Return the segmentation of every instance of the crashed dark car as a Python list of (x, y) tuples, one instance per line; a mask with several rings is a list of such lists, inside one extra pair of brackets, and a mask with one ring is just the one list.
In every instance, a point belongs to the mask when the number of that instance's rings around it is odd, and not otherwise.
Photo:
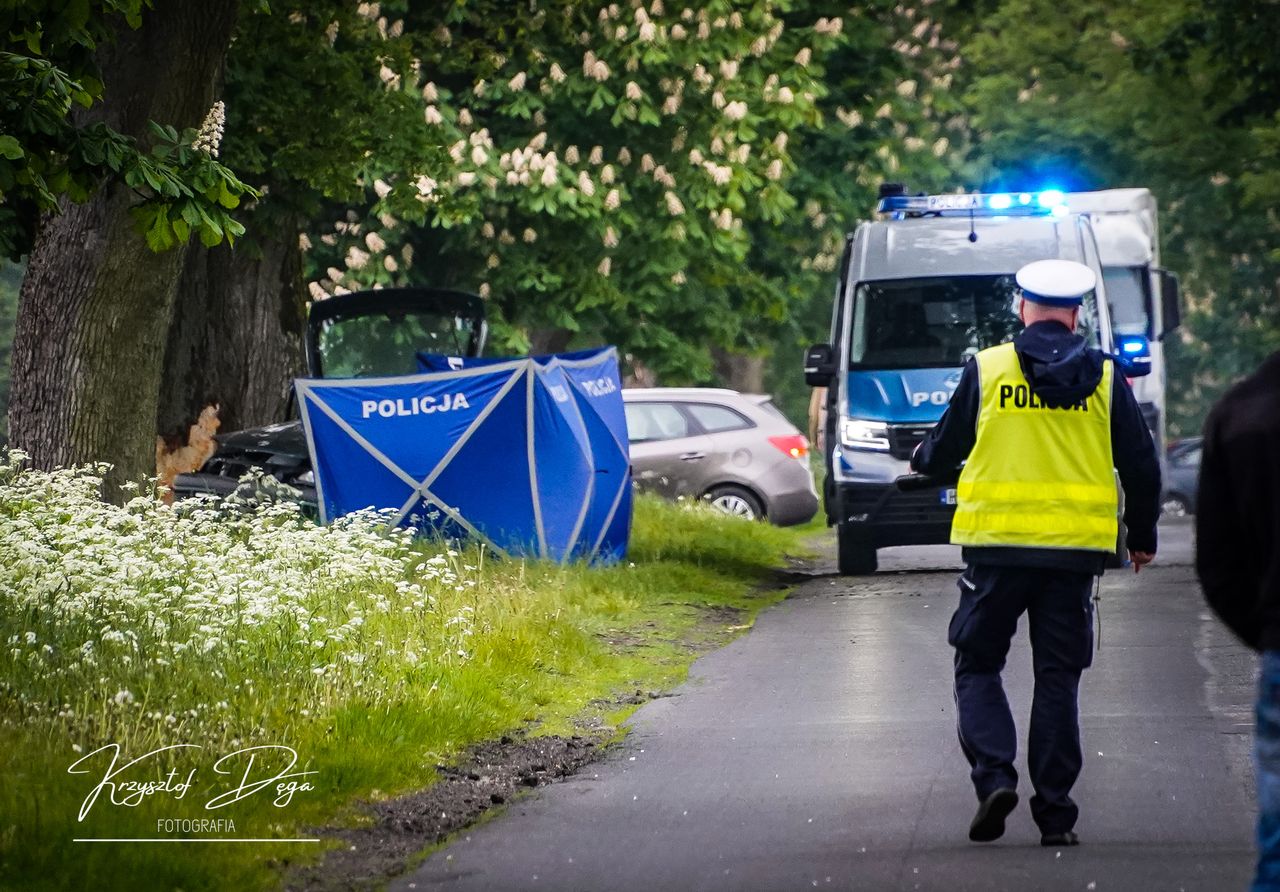
[[(483, 300), (476, 295), (450, 290), (405, 288), (348, 293), (311, 304), (304, 339), (307, 371), (310, 377), (357, 378), (415, 374), (420, 371), (418, 353), (458, 356), (479, 356), (487, 334)], [(216, 451), (197, 472), (178, 475), (172, 487), (178, 499), (204, 494), (251, 497), (263, 490), (261, 483), (242, 482), (242, 478), (260, 473), (263, 481), (282, 484), (291, 489), (284, 491), (313, 511), (317, 501), (313, 473), (302, 422), (295, 417), (275, 424), (218, 435)]]

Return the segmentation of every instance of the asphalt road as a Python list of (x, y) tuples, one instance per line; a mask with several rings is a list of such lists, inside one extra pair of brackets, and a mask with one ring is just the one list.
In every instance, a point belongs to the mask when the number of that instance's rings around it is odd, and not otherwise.
[[(1254, 661), (1204, 610), (1190, 564), (1190, 525), (1165, 528), (1158, 562), (1139, 576), (1114, 570), (1102, 579), (1102, 644), (1081, 688), (1085, 767), (1074, 796), (1081, 805), (1080, 848), (1043, 849), (1025, 803), (1031, 791), (1023, 768), (1022, 801), (1003, 840), (982, 846), (965, 837), (976, 802), (955, 737), (946, 625), (957, 598), (958, 548), (882, 550), (882, 572), (873, 578), (847, 579), (821, 572), (761, 618), (750, 634), (697, 662), (677, 696), (651, 702), (635, 713), (627, 741), (612, 755), (575, 778), (538, 791), (436, 854), (392, 889), (579, 890), (788, 889), (947, 890), (1226, 890), (1247, 888), (1251, 873), (1252, 801), (1249, 757)], [(1024, 639), (1011, 652), (1005, 681), (1023, 736), (1030, 697), (1030, 653)]]

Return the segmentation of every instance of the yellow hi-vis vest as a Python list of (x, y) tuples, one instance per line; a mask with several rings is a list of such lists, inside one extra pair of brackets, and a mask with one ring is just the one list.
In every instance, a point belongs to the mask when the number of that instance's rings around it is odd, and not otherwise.
[(951, 542), (958, 545), (1114, 550), (1117, 536), (1117, 497), (1110, 430), (1113, 361), (1105, 359), (1102, 379), (1095, 391), (1080, 403), (1060, 410), (1047, 407), (1032, 394), (1011, 342), (977, 353), (981, 400), (976, 427), (976, 442), (959, 479)]

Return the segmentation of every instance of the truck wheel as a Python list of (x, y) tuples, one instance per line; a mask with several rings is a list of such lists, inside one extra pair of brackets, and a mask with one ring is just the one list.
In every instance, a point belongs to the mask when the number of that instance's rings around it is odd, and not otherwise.
[(877, 557), (874, 542), (862, 527), (847, 523), (839, 523), (837, 527), (838, 559), (838, 570), (841, 575), (870, 575), (875, 573), (877, 568)]

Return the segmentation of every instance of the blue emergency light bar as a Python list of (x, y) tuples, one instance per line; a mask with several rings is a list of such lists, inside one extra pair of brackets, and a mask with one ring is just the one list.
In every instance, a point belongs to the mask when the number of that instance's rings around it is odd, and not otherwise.
[(995, 193), (983, 194), (897, 195), (885, 197), (878, 202), (877, 212), (898, 215), (961, 215), (988, 216), (1041, 215), (1064, 216), (1069, 212), (1065, 193), (1055, 188), (1036, 192)]

